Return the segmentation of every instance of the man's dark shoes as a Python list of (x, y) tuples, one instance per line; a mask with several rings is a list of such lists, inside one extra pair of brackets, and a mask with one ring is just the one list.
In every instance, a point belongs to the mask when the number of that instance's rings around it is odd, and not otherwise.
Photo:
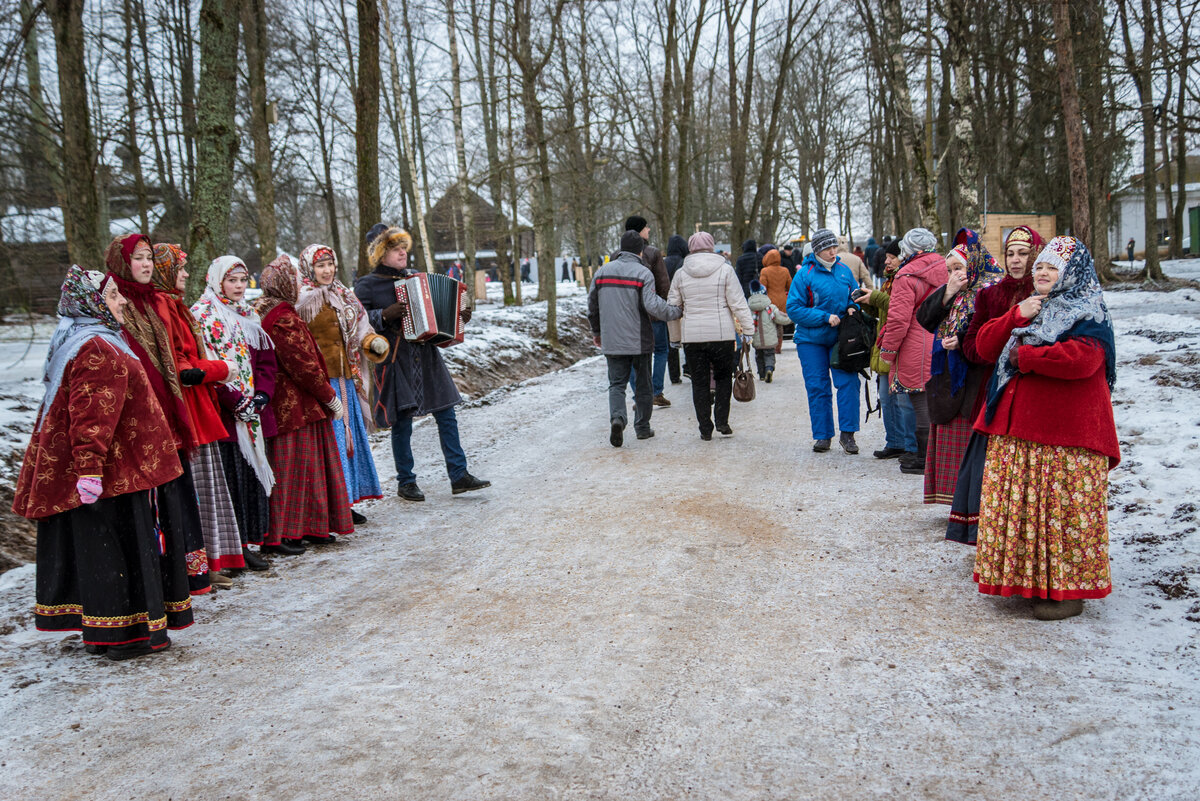
[(484, 489), (491, 486), (489, 481), (479, 479), (468, 472), (463, 474), (458, 480), (452, 482), (452, 494), (460, 494), (466, 492)]
[(712, 432), (710, 431), (707, 432), (701, 431), (700, 434), (701, 439), (705, 441), (711, 441), (713, 436)]
[(916, 453), (907, 453), (899, 458), (900, 472), (907, 474), (924, 474), (925, 470), (925, 459)]
[(415, 502), (424, 502), (425, 496), (414, 481), (400, 486), (397, 491), (397, 496), (405, 500)]
[(819, 439), (814, 442), (813, 449), (814, 452), (821, 453), (829, 451), (831, 443), (831, 439)]
[(653, 405), (659, 407), (667, 407), (671, 406), (671, 402), (661, 392), (653, 397), (652, 402)]
[(242, 550), (246, 568), (251, 570), (260, 571), (266, 570), (270, 568), (270, 562), (258, 554), (245, 547)]
[(367, 518), (363, 515), (352, 509), (351, 511), (352, 521), (355, 525), (362, 525), (367, 523)]
[(614, 447), (621, 447), (623, 443), (623, 437), (624, 423), (617, 421), (613, 421), (611, 425), (610, 436), (610, 444)]
[(722, 425), (718, 425), (715, 427), (718, 432), (725, 436), (730, 436), (734, 433), (732, 429), (727, 423)]
[(765, 375), (764, 382), (767, 383), (772, 383), (773, 379), (773, 370), (768, 370)]
[(874, 458), (881, 459), (888, 459), (897, 457), (902, 455), (906, 452), (901, 448), (896, 448), (886, 447), (882, 449), (874, 451), (873, 454)]
[(643, 431), (638, 431), (636, 434), (636, 439), (641, 440), (648, 439), (654, 437), (655, 433), (652, 429), (647, 429)]
[(853, 432), (841, 432), (839, 436), (839, 443), (846, 453), (853, 455), (859, 453), (859, 448), (855, 440)]
[(260, 550), (264, 553), (273, 553), (283, 555), (300, 555), (305, 553), (306, 549), (301, 540), (290, 541), (286, 539), (277, 544), (261, 546)]

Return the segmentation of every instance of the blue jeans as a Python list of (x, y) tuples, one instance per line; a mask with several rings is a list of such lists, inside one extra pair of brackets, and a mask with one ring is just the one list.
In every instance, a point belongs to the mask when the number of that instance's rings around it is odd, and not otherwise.
[[(654, 336), (654, 344), (652, 368), (652, 387), (654, 396), (663, 394), (670, 346), (668, 326), (665, 321), (653, 320), (652, 325)], [(636, 391), (636, 367), (631, 371), (629, 385), (632, 390)]]
[(820, 345), (797, 343), (796, 348), (801, 363), (808, 403), (813, 440), (833, 439), (835, 435), (832, 402), (833, 390), (836, 386), (838, 414), (838, 431), (852, 433), (859, 430), (859, 374), (830, 368), (829, 363), (831, 347)]
[[(461, 447), (454, 407), (432, 413), (438, 428), (441, 448), (445, 459), (448, 476), (452, 482), (461, 478), (467, 471), (467, 462), (465, 454)], [(416, 481), (411, 443), (413, 416), (409, 414), (399, 418), (391, 429), (391, 440), (394, 460), (397, 472), (398, 485), (403, 486)]]
[(909, 395), (905, 393), (890, 393), (889, 388), (889, 377), (885, 374), (878, 376), (878, 390), (885, 430), (885, 448), (898, 449), (913, 453), (917, 452), (915, 412)]

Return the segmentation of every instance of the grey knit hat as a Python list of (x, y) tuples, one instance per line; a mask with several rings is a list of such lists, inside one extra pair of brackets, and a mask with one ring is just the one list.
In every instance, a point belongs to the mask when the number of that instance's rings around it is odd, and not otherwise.
[(938, 238), (931, 230), (924, 228), (912, 228), (901, 238), (900, 253), (902, 259), (906, 259), (915, 254), (937, 251), (938, 246)]
[(838, 243), (837, 236), (830, 230), (826, 228), (820, 228), (815, 231), (811, 238), (811, 244), (813, 253), (819, 253), (831, 247), (837, 247)]

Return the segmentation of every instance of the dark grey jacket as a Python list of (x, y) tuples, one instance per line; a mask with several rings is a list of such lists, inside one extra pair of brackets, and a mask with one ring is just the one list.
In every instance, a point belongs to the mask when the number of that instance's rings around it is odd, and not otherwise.
[(636, 355), (652, 353), (654, 345), (651, 317), (661, 320), (676, 320), (682, 315), (682, 309), (668, 305), (656, 292), (654, 276), (637, 255), (627, 252), (619, 252), (616, 259), (604, 265), (596, 272), (588, 297), (588, 315), (593, 335), (601, 336), (601, 351), (606, 355)]

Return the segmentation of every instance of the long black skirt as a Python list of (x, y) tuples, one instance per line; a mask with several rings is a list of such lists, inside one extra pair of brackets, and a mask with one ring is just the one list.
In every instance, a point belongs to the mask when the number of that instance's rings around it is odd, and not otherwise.
[(185, 452), (178, 451), (183, 471), (181, 476), (157, 488), (157, 511), (160, 525), (164, 528), (177, 529), (182, 536), (186, 552), (185, 559), (190, 593), (197, 596), (211, 591), (208, 562), (197, 498), (189, 460)]
[(219, 442), (219, 449), (227, 483), (234, 509), (242, 544), (262, 544), (270, 526), (270, 513), (269, 500), (251, 465), (245, 460), (236, 442)]
[(959, 470), (954, 492), (946, 535), (947, 540), (970, 545), (976, 545), (983, 477), (988, 441), (988, 435), (973, 431), (968, 442)]
[(164, 529), (162, 542), (156, 530), (149, 492), (141, 491), (102, 500), (38, 521), (35, 619), (37, 628), (44, 631), (82, 631), (84, 643), (115, 645), (147, 641), (157, 650), (168, 645), (166, 630), (188, 628), (193, 621), (182, 536), (177, 532)]

